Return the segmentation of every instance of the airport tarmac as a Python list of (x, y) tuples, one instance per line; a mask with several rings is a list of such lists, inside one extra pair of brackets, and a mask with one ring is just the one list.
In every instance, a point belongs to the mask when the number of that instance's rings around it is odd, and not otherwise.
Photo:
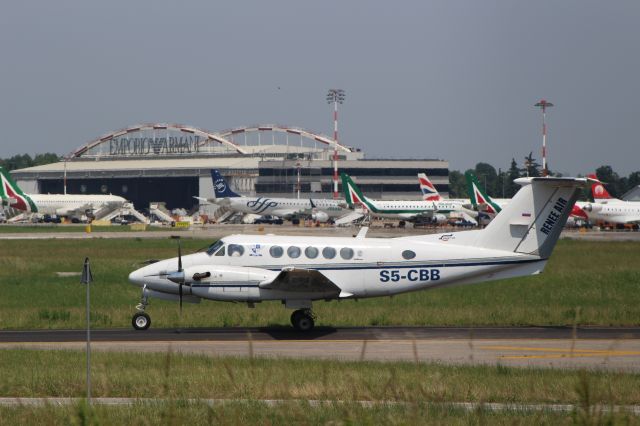
[[(308, 334), (301, 334), (285, 328), (262, 328), (170, 329), (153, 329), (142, 332), (125, 329), (117, 330), (96, 330), (92, 332), (92, 349), (108, 351), (156, 352), (169, 351), (202, 354), (212, 356), (245, 356), (336, 359), (345, 360), (431, 362), (473, 365), (477, 364), (528, 367), (582, 368), (640, 372), (640, 328), (622, 328), (588, 327), (575, 329), (564, 327), (489, 327), (469, 328), (447, 327), (364, 327), (360, 328), (319, 328)], [(85, 345), (85, 330), (37, 330), (31, 331), (0, 331), (0, 349), (15, 348), (50, 349), (83, 349)]]
[[(185, 238), (215, 240), (228, 235), (237, 234), (264, 234), (330, 236), (341, 237), (356, 236), (360, 229), (356, 226), (344, 227), (326, 226), (316, 227), (294, 226), (289, 224), (278, 225), (222, 224), (220, 225), (200, 225), (185, 229), (174, 229), (164, 228), (160, 230), (155, 230), (151, 227), (146, 231), (112, 231), (102, 230), (98, 232), (64, 231), (46, 231), (51, 225), (42, 226), (42, 230), (31, 232), (0, 232), (0, 239), (14, 240), (49, 239), (100, 239), (135, 238), (152, 239), (167, 238), (172, 235), (179, 235)], [(562, 232), (561, 238), (592, 241), (640, 241), (640, 232), (626, 231), (607, 231), (591, 230), (581, 231), (568, 229)], [(367, 236), (387, 238), (395, 237), (464, 231), (469, 229), (463, 228), (441, 227), (424, 227), (414, 228), (410, 226), (403, 228), (396, 227), (392, 228), (378, 226), (369, 228)], [(59, 226), (80, 227), (80, 225), (56, 225)]]

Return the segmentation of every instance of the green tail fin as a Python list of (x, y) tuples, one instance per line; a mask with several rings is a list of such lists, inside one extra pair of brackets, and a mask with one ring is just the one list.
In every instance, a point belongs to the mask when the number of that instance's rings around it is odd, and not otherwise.
[(501, 211), (501, 207), (492, 200), (480, 185), (476, 176), (471, 171), (464, 172), (467, 183), (467, 190), (474, 209), (478, 210), (479, 205), (485, 206), (488, 213), (493, 213), (497, 214)]
[(364, 196), (361, 191), (353, 181), (350, 176), (344, 173), (341, 173), (341, 177), (344, 195), (345, 195), (345, 199), (349, 207), (354, 207), (355, 204), (362, 204), (366, 206), (370, 211), (377, 212), (377, 208), (371, 203), (371, 201)]
[(35, 204), (31, 198), (23, 192), (10, 175), (4, 168), (0, 167), (0, 196), (3, 205), (7, 205), (25, 211), (37, 212), (38, 210)]

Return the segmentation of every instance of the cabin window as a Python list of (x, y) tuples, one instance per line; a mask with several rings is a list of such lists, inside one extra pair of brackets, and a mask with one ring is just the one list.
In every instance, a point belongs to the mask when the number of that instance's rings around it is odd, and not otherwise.
[(291, 246), (287, 249), (287, 253), (290, 258), (298, 258), (301, 254), (301, 250), (299, 247), (295, 246)]
[(354, 254), (354, 253), (353, 249), (346, 247), (345, 247), (340, 250), (340, 255), (343, 259), (348, 260), (353, 258)]
[(283, 257), (282, 256), (284, 252), (282, 247), (280, 246), (273, 246), (268, 250), (272, 257), (277, 258)]
[(215, 253), (215, 256), (225, 256), (225, 247), (223, 246), (222, 248)]
[[(224, 242), (222, 240), (218, 240), (218, 241), (212, 244), (207, 250), (207, 254), (210, 256), (215, 253), (222, 247), (224, 246)], [(224, 255), (224, 251), (223, 254), (221, 255)]]
[(305, 250), (305, 255), (310, 259), (314, 259), (318, 256), (319, 252), (319, 250), (315, 247), (307, 247)]
[(325, 247), (322, 251), (323, 257), (327, 259), (333, 259), (336, 255), (336, 249), (332, 247)]
[(228, 249), (228, 255), (232, 257), (239, 257), (243, 255), (244, 253), (244, 248), (242, 245), (234, 244), (229, 244)]
[(409, 260), (415, 258), (416, 254), (411, 250), (404, 250), (402, 253), (402, 257), (407, 260)]

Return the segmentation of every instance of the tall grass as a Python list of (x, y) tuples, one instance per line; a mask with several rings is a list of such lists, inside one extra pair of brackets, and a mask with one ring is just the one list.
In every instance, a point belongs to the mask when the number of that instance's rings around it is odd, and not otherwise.
[[(393, 297), (352, 301), (315, 302), (314, 306), (319, 326), (420, 325), (572, 325), (579, 309), (581, 325), (638, 325), (640, 300), (640, 242), (593, 242), (561, 240), (543, 275), (459, 287), (417, 292)], [(129, 327), (131, 316), (140, 298), (140, 289), (129, 284), (126, 277), (146, 259), (160, 259), (176, 255), (176, 243), (168, 240), (117, 239), (0, 241), (0, 327), (5, 329), (28, 328), (81, 328), (84, 323), (84, 288), (78, 283), (79, 277), (57, 277), (55, 272), (80, 271), (85, 255), (90, 257), (95, 280), (92, 286), (92, 319), (94, 327)], [(255, 309), (247, 309), (245, 305), (206, 301), (199, 305), (185, 305), (182, 326), (289, 326), (289, 312), (278, 303), (258, 303)], [(153, 327), (173, 327), (178, 325), (178, 308), (176, 303), (152, 300), (147, 312), (152, 316)], [(183, 247), (187, 253), (207, 245), (207, 241), (184, 239)]]
[[(640, 403), (640, 374), (606, 371), (585, 373), (581, 371), (507, 367), (503, 366), (451, 366), (432, 363), (386, 362), (345, 362), (341, 361), (216, 357), (175, 353), (141, 353), (95, 352), (92, 356), (92, 396), (97, 397), (122, 397), (178, 399), (271, 399), (369, 401), (440, 402), (462, 401), (516, 403), (568, 403), (585, 405), (604, 404), (623, 405)], [(0, 350), (0, 397), (82, 397), (85, 393), (84, 351), (69, 351)]]

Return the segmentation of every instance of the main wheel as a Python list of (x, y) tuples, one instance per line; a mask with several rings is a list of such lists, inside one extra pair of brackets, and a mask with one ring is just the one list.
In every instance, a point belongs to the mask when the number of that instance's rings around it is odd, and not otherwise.
[(145, 330), (149, 328), (151, 324), (151, 320), (149, 315), (144, 312), (139, 312), (135, 314), (134, 314), (132, 318), (132, 324), (135, 330)]
[(291, 320), (293, 326), (296, 330), (301, 331), (309, 331), (313, 329), (315, 324), (314, 325), (314, 320), (312, 316), (308, 310), (297, 310), (292, 313)]

